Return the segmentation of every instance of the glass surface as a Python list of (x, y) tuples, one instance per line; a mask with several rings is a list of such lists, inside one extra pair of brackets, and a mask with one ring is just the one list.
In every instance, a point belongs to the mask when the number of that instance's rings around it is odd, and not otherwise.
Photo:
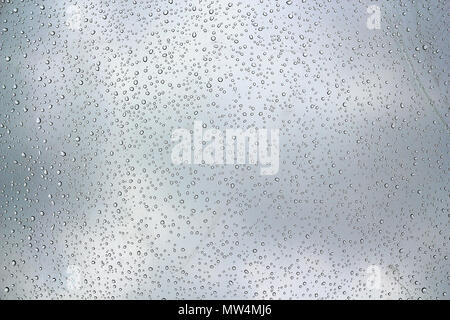
[[(448, 299), (450, 283), (449, 266), (449, 23), (450, 1), (292, 1), (244, 0), (238, 1), (50, 0), (40, 1), (0, 0), (0, 299)], [(236, 143), (249, 129), (279, 137), (279, 143), (258, 137), (243, 150), (244, 161), (226, 162), (214, 157), (203, 163), (208, 142), (190, 143), (197, 130), (222, 132), (213, 156), (227, 151), (225, 137)], [(185, 157), (177, 158), (175, 132), (189, 136)], [(264, 167), (264, 146), (273, 148)]]

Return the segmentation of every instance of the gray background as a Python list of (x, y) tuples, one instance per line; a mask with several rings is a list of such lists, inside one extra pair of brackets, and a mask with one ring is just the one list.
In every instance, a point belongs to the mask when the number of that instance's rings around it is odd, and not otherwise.
[[(325, 299), (447, 299), (449, 287), (448, 85), (449, 1), (174, 1), (0, 1), (0, 299)], [(275, 176), (260, 176), (258, 165), (176, 166), (171, 163), (171, 132), (177, 128), (192, 128), (196, 119), (220, 130), (251, 127), (280, 129), (280, 170)], [(368, 5), (377, 4), (381, 11), (381, 30), (369, 30), (366, 25)], [(380, 288), (367, 287), (367, 268), (373, 264), (380, 269)]]

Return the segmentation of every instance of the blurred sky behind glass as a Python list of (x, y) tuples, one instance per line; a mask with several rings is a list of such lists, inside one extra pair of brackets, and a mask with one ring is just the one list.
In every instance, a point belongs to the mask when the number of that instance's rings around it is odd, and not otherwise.
[[(0, 299), (69, 299), (199, 299), (326, 299), (446, 299), (449, 288), (448, 89), (449, 1), (439, 1), (147, 1), (0, 1)], [(280, 166), (276, 176), (261, 176), (257, 166), (201, 165), (172, 165), (170, 133), (177, 128), (192, 128), (194, 121), (201, 121), (209, 128), (278, 128), (280, 132)], [(380, 29), (367, 27), (371, 4), (380, 7)]]

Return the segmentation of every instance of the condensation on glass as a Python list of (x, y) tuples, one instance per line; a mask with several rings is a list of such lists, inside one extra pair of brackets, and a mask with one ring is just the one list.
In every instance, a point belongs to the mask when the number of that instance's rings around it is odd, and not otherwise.
[[(0, 0), (0, 299), (419, 299), (447, 299), (449, 288), (449, 142), (448, 89), (449, 1), (223, 1), (133, 0), (115, 1)], [(203, 130), (279, 129), (279, 165), (276, 173), (263, 174), (256, 163), (173, 163), (173, 131), (184, 127), (191, 134), (196, 122), (201, 122)]]

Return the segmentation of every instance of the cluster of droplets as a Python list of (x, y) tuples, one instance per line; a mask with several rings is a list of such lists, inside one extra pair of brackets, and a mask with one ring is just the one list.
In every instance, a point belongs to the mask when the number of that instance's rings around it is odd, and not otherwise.
[[(361, 298), (402, 299), (446, 299), (449, 288), (448, 118), (448, 28), (445, 23), (449, 6), (447, 1), (380, 2), (381, 30), (367, 29), (365, 4), (354, 1), (156, 1), (22, 1), (0, 0), (0, 271), (1, 299), (83, 298), (88, 299), (150, 298), (353, 299)], [(171, 133), (178, 128), (193, 129), (194, 121), (202, 121), (204, 129), (275, 128), (280, 130), (280, 169), (274, 176), (261, 176), (256, 165), (173, 165)], [(377, 274), (368, 274), (368, 266), (376, 266)], [(375, 276), (376, 288), (367, 284)]]

